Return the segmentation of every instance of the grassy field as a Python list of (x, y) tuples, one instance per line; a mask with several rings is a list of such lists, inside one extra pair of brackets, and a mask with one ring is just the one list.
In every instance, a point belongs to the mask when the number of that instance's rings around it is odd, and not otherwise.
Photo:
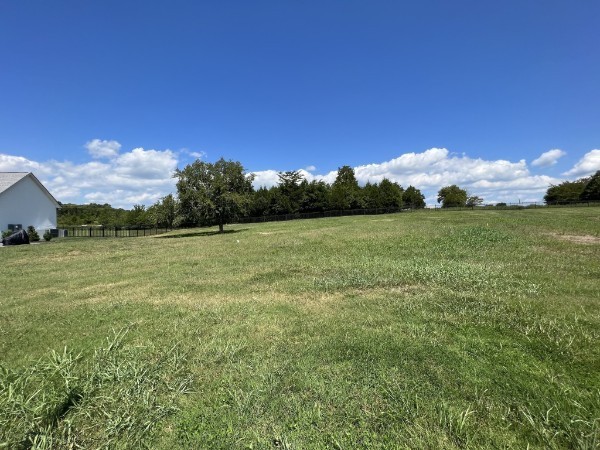
[(206, 229), (184, 230), (156, 237), (115, 239), (64, 239), (45, 244), (0, 249), (0, 365), (0, 448), (238, 448), (242, 449), (399, 448), (600, 448), (600, 208), (505, 211), (424, 212), (231, 226), (222, 236)]

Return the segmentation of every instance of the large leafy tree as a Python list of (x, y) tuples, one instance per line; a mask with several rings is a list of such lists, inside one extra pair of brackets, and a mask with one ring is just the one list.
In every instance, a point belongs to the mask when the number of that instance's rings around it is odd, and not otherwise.
[(424, 195), (422, 194), (420, 190), (411, 185), (403, 192), (403, 201), (405, 206), (414, 209), (420, 209), (426, 206), (424, 199), (425, 199)]
[(467, 199), (467, 192), (456, 185), (452, 185), (441, 188), (438, 192), (438, 196), (437, 199), (438, 203), (442, 203), (442, 208), (457, 207), (461, 207), (466, 205)]
[(198, 160), (181, 170), (177, 170), (174, 177), (178, 178), (177, 188), (180, 205), (180, 212), (185, 222), (196, 225), (208, 222), (219, 226), (219, 232), (223, 232), (224, 224), (228, 223), (241, 215), (245, 214), (250, 202), (253, 176), (246, 174), (241, 162), (221, 159), (214, 163), (210, 163)]

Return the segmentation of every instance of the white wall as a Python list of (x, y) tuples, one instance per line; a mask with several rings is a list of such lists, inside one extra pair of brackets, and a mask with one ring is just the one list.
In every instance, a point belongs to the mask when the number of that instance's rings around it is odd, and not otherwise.
[(27, 176), (5, 191), (0, 196), (0, 231), (4, 231), (8, 229), (8, 224), (21, 224), (25, 230), (29, 225), (33, 225), (40, 235), (47, 229), (53, 228), (57, 228), (57, 218), (56, 205), (36, 183), (28, 176)]

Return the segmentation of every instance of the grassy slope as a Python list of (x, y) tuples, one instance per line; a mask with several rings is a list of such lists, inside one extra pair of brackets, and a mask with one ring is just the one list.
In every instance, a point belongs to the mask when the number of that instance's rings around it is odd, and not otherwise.
[[(163, 237), (97, 240), (64, 240), (45, 245), (1, 249), (0, 350), (2, 364), (13, 371), (3, 374), (4, 391), (0, 398), (0, 416), (13, 418), (0, 423), (0, 440), (58, 446), (60, 442), (78, 442), (88, 446), (146, 444), (156, 448), (455, 448), (464, 447), (599, 448), (600, 438), (600, 208), (464, 212), (428, 212), (233, 226), (223, 236), (192, 229)], [(9, 383), (31, 393), (42, 378), (47, 396), (7, 400)], [(109, 346), (105, 338), (123, 327), (130, 329), (117, 350)], [(82, 355), (72, 363), (68, 354), (46, 358), (52, 349), (62, 354), (64, 345)], [(16, 414), (21, 401), (27, 403), (27, 413)], [(593, 236), (581, 243), (569, 236)]]

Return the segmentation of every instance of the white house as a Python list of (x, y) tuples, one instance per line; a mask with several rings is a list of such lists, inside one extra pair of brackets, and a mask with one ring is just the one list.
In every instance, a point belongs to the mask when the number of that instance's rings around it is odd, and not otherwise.
[(58, 202), (32, 173), (22, 172), (0, 172), (0, 231), (11, 229), (18, 225), (24, 229), (31, 225), (43, 233), (45, 230), (57, 228), (57, 208), (61, 208)]

